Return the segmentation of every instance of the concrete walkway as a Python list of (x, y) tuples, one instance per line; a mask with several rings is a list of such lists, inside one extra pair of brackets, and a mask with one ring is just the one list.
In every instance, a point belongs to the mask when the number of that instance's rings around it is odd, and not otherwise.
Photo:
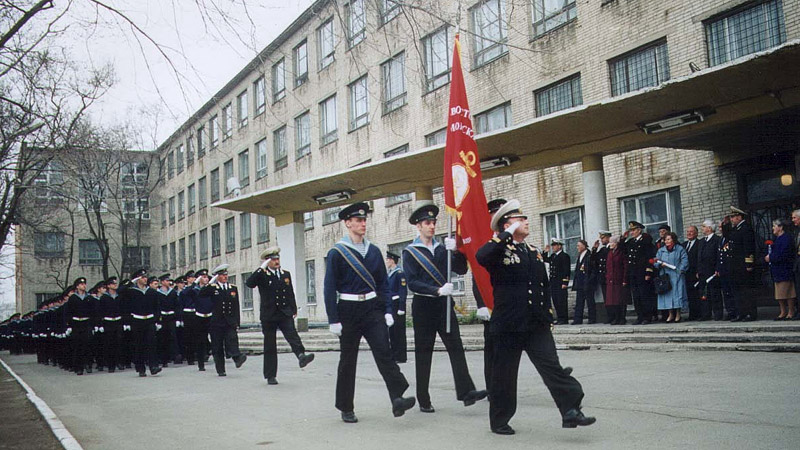
[[(280, 354), (279, 386), (268, 386), (261, 376), (262, 357), (254, 356), (238, 371), (229, 362), (228, 377), (218, 378), (212, 370), (202, 373), (190, 366), (170, 367), (156, 377), (139, 378), (130, 370), (114, 374), (69, 375), (54, 367), (37, 365), (34, 356), (0, 356), (47, 402), (85, 449), (260, 449), (475, 449), (504, 448), (635, 449), (774, 449), (795, 448), (800, 430), (798, 380), (800, 355), (783, 353), (704, 352), (592, 352), (561, 351), (562, 363), (573, 367), (586, 392), (585, 412), (599, 417), (596, 426), (575, 430), (562, 429), (556, 408), (531, 364), (525, 360), (521, 366), (518, 412), (511, 423), (518, 435), (507, 437), (493, 435), (488, 428), (488, 403), (484, 401), (468, 408), (456, 401), (446, 353), (435, 353), (431, 389), (436, 414), (422, 414), (415, 408), (401, 418), (393, 418), (384, 386), (369, 352), (360, 353), (355, 409), (361, 423), (343, 424), (333, 406), (338, 352), (319, 353), (313, 364), (300, 371), (292, 354)], [(477, 385), (483, 386), (481, 352), (468, 352), (468, 361)], [(401, 366), (414, 390), (414, 359)]]

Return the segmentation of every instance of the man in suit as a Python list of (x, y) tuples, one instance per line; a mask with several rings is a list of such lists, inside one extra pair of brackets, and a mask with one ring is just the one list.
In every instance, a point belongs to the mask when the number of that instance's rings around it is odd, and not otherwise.
[(222, 264), (213, 269), (213, 276), (208, 285), (201, 290), (198, 296), (209, 296), (213, 305), (213, 312), (209, 325), (211, 337), (212, 352), (218, 376), (226, 376), (225, 363), (225, 355), (229, 355), (234, 361), (236, 368), (240, 368), (248, 358), (240, 352), (237, 330), (240, 325), (240, 308), (238, 288), (228, 282), (228, 264)]
[(627, 281), (637, 314), (637, 319), (634, 325), (648, 325), (656, 314), (656, 305), (653, 281), (653, 267), (649, 260), (655, 257), (656, 249), (651, 237), (644, 232), (644, 225), (636, 221), (630, 221), (628, 232), (632, 237), (625, 243)]
[(499, 209), (492, 218), (491, 226), (498, 234), (479, 249), (476, 256), (479, 263), (487, 269), (491, 278), (495, 303), (490, 323), (494, 346), (490, 409), (490, 428), (495, 434), (510, 435), (516, 432), (508, 423), (516, 412), (517, 400), (517, 383), (521, 353), (525, 351), (550, 392), (562, 416), (562, 427), (571, 428), (592, 425), (596, 418), (585, 416), (581, 411), (581, 402), (584, 396), (582, 385), (560, 364), (551, 331), (553, 320), (547, 300), (547, 277), (544, 264), (535, 253), (535, 249), (524, 241), (529, 234), (527, 217), (521, 213), (518, 200), (510, 200)]
[(397, 363), (405, 363), (407, 359), (406, 324), (405, 316), (407, 296), (407, 282), (404, 271), (398, 265), (400, 256), (387, 250), (385, 261), (387, 269), (387, 282), (392, 300), (392, 311), (394, 322), (389, 331), (390, 337), (390, 343), (393, 357)]
[(297, 306), (290, 273), (280, 267), (280, 247), (274, 246), (266, 249), (261, 253), (262, 265), (248, 277), (245, 283), (248, 288), (258, 288), (260, 297), (260, 318), (264, 340), (264, 353), (263, 376), (271, 386), (279, 384), (276, 378), (278, 365), (277, 355), (276, 332), (279, 328), (298, 360), (301, 369), (314, 360), (314, 353), (307, 354), (294, 324), (294, 319), (297, 314)]
[[(795, 228), (796, 233), (794, 237), (794, 245), (796, 254), (793, 267), (795, 278), (795, 282), (796, 290), (800, 288), (800, 209), (797, 209), (792, 212), (791, 217), (792, 222)], [(800, 312), (797, 312), (794, 318), (796, 320), (800, 319)]]
[(550, 264), (549, 272), (550, 290), (553, 305), (555, 309), (557, 317), (557, 324), (568, 324), (568, 287), (571, 271), (571, 260), (569, 254), (563, 251), (563, 242), (553, 237), (550, 246), (553, 252), (548, 254), (546, 249), (545, 261)]
[(583, 313), (585, 304), (588, 310), (588, 323), (592, 324), (596, 323), (596, 311), (594, 297), (592, 288), (590, 281), (591, 254), (588, 248), (588, 243), (582, 239), (577, 243), (577, 248), (579, 253), (576, 262), (574, 273), (572, 290), (576, 292), (576, 302), (572, 325), (579, 325), (583, 323)]
[(728, 240), (730, 248), (730, 259), (731, 289), (739, 315), (731, 321), (757, 321), (757, 306), (755, 302), (755, 298), (750, 291), (753, 281), (755, 257), (755, 234), (750, 224), (745, 218), (745, 212), (731, 205), (729, 215), (722, 220), (722, 234)]
[(715, 273), (719, 256), (720, 237), (715, 234), (716, 224), (711, 220), (706, 219), (702, 224), (703, 237), (697, 240), (697, 274), (698, 288), (701, 292), (701, 302), (702, 320), (708, 320), (712, 318), (716, 321), (723, 320), (723, 309), (720, 277)]
[(655, 242), (655, 246), (656, 250), (664, 246), (665, 236), (671, 232), (671, 228), (668, 224), (663, 224), (658, 227), (659, 239)]
[(705, 310), (709, 303), (701, 301), (702, 283), (699, 283), (698, 267), (698, 258), (699, 248), (697, 236), (698, 236), (698, 229), (694, 226), (689, 226), (686, 231), (686, 239), (682, 244), (687, 253), (689, 262), (689, 267), (685, 275), (685, 279), (688, 297), (689, 307), (689, 316), (687, 320), (705, 320), (707, 315)]
[[(590, 267), (590, 291), (588, 295), (593, 302), (595, 291), (599, 288), (605, 302), (606, 295), (606, 263), (609, 250), (608, 246), (612, 233), (606, 230), (601, 230), (599, 233), (599, 239), (595, 241), (591, 250)], [(612, 323), (610, 314), (607, 323)]]

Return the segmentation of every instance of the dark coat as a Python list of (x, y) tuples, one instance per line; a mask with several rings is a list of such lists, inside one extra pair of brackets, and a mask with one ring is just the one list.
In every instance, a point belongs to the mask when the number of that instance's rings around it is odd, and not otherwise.
[(793, 249), (791, 234), (785, 232), (782, 236), (776, 237), (772, 245), (769, 254), (770, 261), (769, 262), (770, 270), (774, 282), (794, 281), (793, 269), (793, 265), (795, 257)]
[(549, 274), (550, 285), (554, 288), (558, 288), (569, 283), (571, 272), (571, 260), (569, 254), (568, 254), (562, 250), (559, 254), (550, 253), (544, 255), (545, 262), (550, 263)]
[(625, 252), (621, 245), (607, 253), (605, 279), (606, 294), (605, 301), (605, 306), (615, 306), (628, 304), (625, 300), (625, 289), (623, 286), (627, 279), (627, 268)]
[(596, 248), (592, 248), (591, 253), (592, 253), (590, 261), (591, 270), (590, 271), (590, 283), (594, 286), (600, 285), (601, 286), (605, 286), (606, 280), (606, 261), (610, 249), (606, 246)]
[(220, 283), (208, 284), (202, 289), (198, 297), (206, 296), (210, 298), (213, 305), (212, 315), (210, 323), (211, 327), (238, 327), (240, 324), (240, 318), (239, 295), (237, 287), (235, 285), (228, 283), (228, 289), (223, 289)]
[(700, 238), (697, 238), (689, 251), (689, 241), (684, 241), (681, 245), (687, 252), (689, 265), (685, 275), (686, 283), (688, 288), (692, 288), (698, 279), (698, 258), (700, 243)]
[(654, 258), (656, 253), (656, 248), (652, 241), (652, 238), (647, 234), (642, 234), (639, 239), (632, 238), (627, 240), (624, 245), (626, 252), (627, 275), (629, 282), (633, 281), (640, 282), (644, 281), (646, 276), (653, 276), (653, 268), (650, 259)]
[(723, 225), (723, 235), (729, 240), (730, 272), (736, 284), (742, 284), (752, 282), (753, 272), (747, 270), (753, 269), (755, 261), (755, 235), (753, 230), (748, 221), (744, 220), (734, 227), (731, 223)]
[(591, 260), (591, 253), (587, 250), (585, 253), (583, 260), (580, 260), (580, 255), (578, 255), (574, 273), (572, 289), (574, 291), (589, 291), (592, 286), (590, 282)]
[(697, 273), (699, 274), (699, 278), (704, 281), (715, 273), (719, 257), (719, 253), (720, 237), (713, 233), (708, 241), (704, 238), (698, 239), (699, 248), (697, 254)]
[(259, 268), (251, 274), (245, 282), (245, 285), (250, 288), (254, 288), (258, 287), (260, 298), (260, 318), (261, 322), (278, 321), (293, 317), (297, 312), (296, 300), (290, 273), (288, 271), (281, 269), (279, 274)]

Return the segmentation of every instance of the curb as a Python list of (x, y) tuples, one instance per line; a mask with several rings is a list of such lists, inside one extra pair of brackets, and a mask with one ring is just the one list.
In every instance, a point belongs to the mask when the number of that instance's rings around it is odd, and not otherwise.
[(0, 358), (0, 363), (17, 382), (25, 389), (28, 398), (35, 406), (65, 450), (83, 450), (83, 448), (74, 437), (67, 429), (54, 412), (40, 397), (38, 397), (31, 387), (20, 378), (3, 359)]

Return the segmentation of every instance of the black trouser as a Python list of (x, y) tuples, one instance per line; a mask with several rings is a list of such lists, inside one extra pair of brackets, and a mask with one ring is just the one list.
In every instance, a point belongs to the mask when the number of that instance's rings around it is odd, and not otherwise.
[(399, 310), (400, 300), (393, 300), (392, 303), (394, 324), (389, 329), (390, 345), (393, 358), (396, 362), (403, 363), (407, 361), (407, 350), (406, 327), (406, 316), (397, 314)]
[(223, 325), (215, 325), (210, 326), (212, 353), (217, 373), (225, 373), (225, 358), (227, 354), (236, 361), (242, 356), (239, 348), (238, 335), (235, 327), (227, 324)]
[(292, 317), (284, 317), (279, 320), (262, 322), (262, 332), (264, 336), (263, 349), (264, 349), (263, 372), (264, 379), (275, 377), (277, 375), (278, 361), (277, 354), (276, 331), (280, 329), (284, 337), (289, 344), (293, 353), (297, 356), (304, 353), (305, 349), (299, 336)]
[[(92, 363), (97, 363), (98, 368), (102, 368), (104, 364), (104, 360), (103, 355), (104, 355), (103, 346), (103, 337), (99, 330), (97, 332), (91, 335), (90, 339), (91, 355), (89, 365), (91, 368)], [(102, 326), (102, 320), (98, 326)]]
[[(710, 316), (710, 310), (707, 315), (706, 306), (708, 306), (707, 302), (701, 301), (702, 289), (703, 283), (696, 279), (694, 275), (690, 276), (687, 274), (685, 283), (688, 297), (689, 315), (689, 320), (698, 320), (708, 318), (705, 316)], [(694, 287), (696, 283), (698, 287)]]
[(632, 276), (628, 278), (628, 283), (631, 295), (637, 315), (637, 321), (641, 322), (645, 320), (650, 321), (657, 313), (654, 290), (652, 281), (647, 281), (637, 276)]
[(197, 349), (196, 335), (197, 333), (197, 322), (199, 318), (196, 316), (194, 312), (184, 312), (183, 322), (184, 324), (182, 333), (183, 353), (189, 364), (193, 364), (196, 359)]
[[(724, 310), (720, 277), (714, 277), (710, 282), (706, 283), (704, 294), (706, 298), (704, 302), (701, 298), (701, 302), (705, 304), (701, 307), (705, 314), (704, 318), (708, 319), (713, 317), (716, 320), (720, 320), (723, 318)], [(701, 285), (706, 282), (702, 281)], [(709, 278), (705, 277), (704, 280)]]
[(593, 290), (579, 289), (576, 292), (576, 304), (573, 319), (575, 323), (582, 323), (583, 319), (583, 315), (584, 305), (586, 305), (588, 312), (588, 321), (592, 323), (596, 322), (596, 306), (593, 293)]
[(581, 384), (573, 377), (565, 373), (559, 361), (553, 338), (549, 328), (541, 328), (527, 333), (501, 333), (494, 336), (494, 351), (490, 409), (490, 425), (493, 430), (507, 424), (516, 412), (517, 398), (517, 383), (521, 353), (525, 351), (548, 389), (562, 416), (570, 409), (579, 407), (584, 396)]
[(193, 325), (194, 333), (192, 337), (193, 344), (198, 365), (199, 368), (203, 368), (208, 354), (208, 340), (210, 321), (210, 317), (203, 317), (195, 316)]
[(494, 350), (493, 334), (490, 333), (490, 320), (483, 323), (484, 332), (483, 330), (484, 344), (484, 376), (486, 389), (491, 392), (492, 369)]
[(388, 328), (385, 323), (384, 315), (385, 311), (383, 301), (376, 299), (364, 301), (339, 301), (338, 306), (339, 319), (342, 325), (342, 334), (339, 338), (340, 344), (340, 359), (337, 372), (336, 394), (335, 407), (344, 412), (354, 411), (354, 396), (357, 361), (360, 340), (364, 337), (371, 349), (373, 357), (387, 387), (390, 399), (401, 397), (409, 386), (397, 363), (392, 358), (389, 345)]
[(141, 373), (145, 372), (147, 365), (152, 370), (158, 368), (158, 358), (156, 350), (155, 323), (152, 319), (136, 319), (134, 318), (131, 325), (133, 333), (134, 343), (134, 350), (133, 361), (137, 372)]
[(76, 371), (83, 372), (87, 365), (91, 364), (92, 352), (90, 341), (91, 334), (88, 322), (77, 322), (72, 325), (72, 330), (70, 338), (72, 346), (72, 368)]
[[(439, 335), (448, 353), (454, 378), (456, 391), (456, 398), (462, 401), (469, 391), (475, 390), (475, 386), (469, 373), (456, 315), (452, 307), (447, 309), (447, 297), (428, 297), (415, 295), (412, 302), (415, 345), (415, 359), (417, 399), (421, 405), (427, 406), (431, 404), (429, 386), (433, 351), (437, 334)], [(446, 333), (446, 319), (449, 312), (451, 320), (451, 333)]]
[(605, 308), (607, 313), (607, 317), (606, 324), (616, 324), (621, 322), (622, 318), (622, 305), (606, 305)]
[(752, 274), (742, 269), (741, 271), (733, 275), (731, 289), (738, 312), (740, 317), (750, 316), (755, 319), (757, 318), (757, 311), (756, 298), (753, 294), (750, 282)]
[(720, 276), (720, 281), (721, 293), (725, 309), (728, 313), (728, 317), (731, 318), (738, 317), (739, 313), (733, 293), (732, 281), (730, 273)]
[[(552, 303), (555, 309), (557, 321), (564, 323), (568, 321), (568, 289), (563, 289), (561, 283), (556, 284), (551, 284), (550, 288), (551, 292)], [(551, 283), (558, 281), (551, 279)]]
[(122, 333), (122, 325), (121, 321), (105, 321), (104, 319), (103, 324), (104, 332), (102, 333), (103, 343), (103, 349), (104, 353), (103, 358), (104, 363), (110, 372), (115, 371), (116, 366), (121, 363), (120, 352), (120, 344)]
[(134, 346), (134, 341), (132, 327), (131, 323), (126, 324), (131, 328), (127, 331), (124, 330), (125, 323), (123, 323), (123, 330), (121, 335), (121, 339), (119, 343), (119, 347), (120, 363), (124, 366), (129, 367), (133, 364)]
[(158, 331), (158, 344), (160, 359), (162, 364), (166, 364), (177, 359), (180, 354), (180, 348), (178, 347), (176, 329), (176, 321), (174, 317), (168, 318), (164, 318), (162, 321), (162, 327), (160, 331)]

